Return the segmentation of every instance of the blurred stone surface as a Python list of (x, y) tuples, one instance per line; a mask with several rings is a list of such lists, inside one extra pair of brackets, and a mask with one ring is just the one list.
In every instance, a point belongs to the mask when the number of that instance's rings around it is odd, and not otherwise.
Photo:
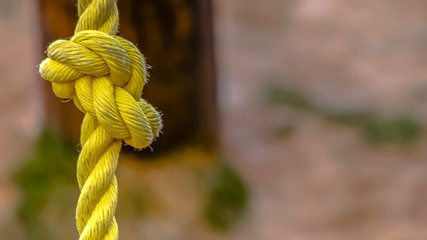
[[(367, 110), (386, 117), (406, 112), (423, 123), (426, 119), (427, 47), (425, 25), (427, 19), (426, 2), (419, 0), (399, 1), (283, 0), (254, 1), (233, 1), (217, 0), (216, 5), (216, 27), (219, 70), (219, 98), (223, 125), (222, 134), (223, 147), (235, 166), (243, 172), (252, 190), (252, 204), (245, 223), (233, 233), (236, 239), (267, 239), (271, 240), (290, 239), (427, 239), (427, 197), (425, 193), (427, 164), (426, 137), (408, 146), (388, 145), (371, 145), (363, 141), (355, 129), (330, 123), (310, 112), (301, 113), (288, 108), (267, 106), (263, 98), (269, 85), (283, 85), (297, 88), (316, 103), (338, 111)], [(293, 124), (293, 132), (282, 138), (276, 136), (277, 127), (288, 122)]]
[(1, 85), (0, 90), (0, 133), (1, 131), (0, 144), (1, 153), (0, 160), (0, 211), (0, 226), (6, 222), (14, 213), (14, 209), (17, 199), (17, 195), (15, 190), (10, 181), (11, 173), (21, 164), (18, 160), (24, 157), (31, 149), (32, 140), (37, 137), (40, 127), (43, 114), (41, 104), (38, 78), (36, 77), (40, 43), (39, 38), (40, 30), (36, 20), (35, 1), (11, 0), (0, 0), (0, 81)]

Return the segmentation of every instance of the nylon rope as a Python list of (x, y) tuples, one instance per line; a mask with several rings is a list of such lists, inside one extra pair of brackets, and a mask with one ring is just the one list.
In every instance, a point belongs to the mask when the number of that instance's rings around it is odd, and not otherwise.
[(118, 25), (118, 10), (116, 0), (78, 0), (78, 14), (79, 18), (75, 29), (74, 36), (67, 40), (57, 40), (49, 45), (47, 52), (47, 57), (40, 65), (39, 72), (44, 79), (51, 82), (53, 90), (57, 97), (64, 99), (73, 99), (74, 103), (85, 115), (82, 123), (80, 140), (82, 148), (77, 163), (77, 179), (80, 190), (76, 211), (76, 224), (81, 240), (117, 240), (119, 235), (117, 223), (114, 215), (117, 203), (118, 190), (115, 173), (121, 148), (122, 141), (138, 150), (147, 147), (158, 135), (162, 127), (161, 117), (158, 111), (141, 97), (143, 88), (147, 80), (147, 70), (144, 58), (137, 48), (129, 41), (117, 35)]

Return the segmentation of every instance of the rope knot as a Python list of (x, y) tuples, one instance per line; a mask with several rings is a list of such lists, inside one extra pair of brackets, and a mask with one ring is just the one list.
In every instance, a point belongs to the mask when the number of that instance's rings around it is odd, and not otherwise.
[(148, 103), (140, 97), (146, 80), (146, 66), (143, 56), (132, 43), (121, 37), (109, 35), (103, 32), (94, 30), (78, 31), (70, 40), (58, 40), (49, 45), (47, 52), (47, 58), (41, 63), (39, 71), (42, 77), (46, 80), (52, 82), (52, 87), (57, 97), (65, 99), (73, 99), (75, 104), (82, 112), (87, 113), (96, 118), (102, 127), (115, 138), (122, 139), (128, 144), (136, 148), (143, 148), (149, 145), (158, 134), (162, 126), (160, 114)]

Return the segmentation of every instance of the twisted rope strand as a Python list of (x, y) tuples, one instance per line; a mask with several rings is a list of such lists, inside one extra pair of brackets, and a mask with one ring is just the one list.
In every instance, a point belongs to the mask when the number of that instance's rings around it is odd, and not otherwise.
[(153, 106), (140, 97), (145, 83), (147, 73), (144, 58), (137, 48), (130, 42), (116, 35), (118, 26), (118, 12), (116, 0), (78, 0), (78, 11), (79, 19), (75, 30), (75, 34), (70, 40), (57, 40), (50, 45), (47, 52), (48, 57), (40, 64), (40, 74), (46, 80), (52, 82), (53, 91), (58, 97), (66, 99), (73, 99), (75, 104), (85, 115), (82, 123), (80, 140), (82, 147), (77, 164), (77, 180), (81, 191), (76, 210), (76, 224), (81, 240), (118, 240), (118, 227), (114, 214), (117, 203), (117, 180), (115, 174), (122, 140), (136, 148), (148, 147), (163, 127), (160, 115)]

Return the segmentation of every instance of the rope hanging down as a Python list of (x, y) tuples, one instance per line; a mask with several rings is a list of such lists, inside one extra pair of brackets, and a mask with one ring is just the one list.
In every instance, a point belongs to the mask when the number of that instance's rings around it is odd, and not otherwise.
[(85, 114), (81, 128), (81, 142), (82, 148), (77, 165), (77, 179), (81, 191), (77, 205), (76, 214), (76, 223), (80, 236), (80, 240), (113, 240), (118, 239), (118, 229), (114, 214), (117, 202), (117, 180), (115, 175), (122, 139), (126, 143), (136, 148), (143, 148), (148, 146), (159, 133), (162, 125), (160, 114), (141, 97), (147, 73), (144, 58), (137, 48), (130, 42), (116, 35), (118, 27), (118, 12), (116, 0), (78, 0), (78, 12), (79, 18), (73, 38), (66, 40), (57, 40), (48, 47), (46, 59), (41, 63), (39, 71), (44, 79), (51, 82), (53, 90), (59, 98), (68, 99), (73, 99), (76, 106)]

